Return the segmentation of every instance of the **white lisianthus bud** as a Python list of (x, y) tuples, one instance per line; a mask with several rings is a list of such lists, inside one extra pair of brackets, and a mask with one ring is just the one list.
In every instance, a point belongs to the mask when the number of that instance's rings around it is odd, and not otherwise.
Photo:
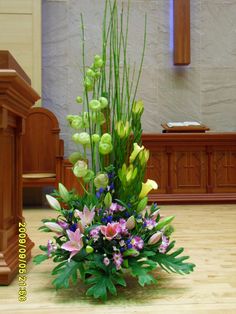
[(59, 211), (60, 209), (61, 211), (61, 207), (60, 204), (56, 198), (52, 197), (52, 196), (47, 194), (46, 197), (47, 200), (50, 206), (54, 209)]
[(162, 232), (158, 231), (159, 232), (154, 233), (150, 238), (148, 242), (149, 245), (153, 245), (157, 243), (162, 237)]

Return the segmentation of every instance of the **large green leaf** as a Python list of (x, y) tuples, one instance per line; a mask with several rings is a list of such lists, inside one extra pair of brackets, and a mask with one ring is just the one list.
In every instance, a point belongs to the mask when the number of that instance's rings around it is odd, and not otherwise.
[(151, 257), (154, 261), (158, 263), (165, 271), (170, 272), (181, 274), (188, 274), (193, 271), (193, 270), (196, 265), (191, 263), (185, 263), (184, 261), (190, 258), (188, 257), (190, 256), (183, 256), (179, 257), (179, 255), (185, 250), (182, 248), (180, 248), (171, 254), (167, 254), (173, 247), (174, 247), (175, 243), (174, 240), (169, 246), (168, 250), (166, 254), (161, 254), (161, 253), (157, 252), (156, 255)]
[(58, 275), (57, 278), (52, 282), (54, 286), (55, 284), (56, 289), (64, 288), (68, 288), (70, 283), (70, 278), (74, 284), (77, 282), (77, 271), (79, 267), (79, 263), (76, 262), (72, 260), (71, 261), (61, 265), (61, 267), (60, 268), (58, 264), (58, 269), (57, 267), (56, 272), (54, 268), (53, 272)]
[(153, 261), (148, 259), (144, 259), (146, 260), (138, 260), (140, 261), (134, 260), (130, 261), (129, 264), (131, 268), (131, 274), (136, 277), (138, 277), (138, 281), (141, 286), (143, 286), (146, 284), (157, 283), (156, 279), (151, 275), (149, 274), (148, 273), (156, 268), (156, 262)]
[(36, 256), (33, 258), (33, 263), (37, 265), (43, 262), (43, 261), (48, 259), (48, 255), (40, 254)]

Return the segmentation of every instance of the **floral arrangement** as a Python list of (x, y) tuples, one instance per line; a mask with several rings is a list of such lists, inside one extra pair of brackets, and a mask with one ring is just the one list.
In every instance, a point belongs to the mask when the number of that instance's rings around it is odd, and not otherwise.
[(102, 41), (102, 54), (95, 56), (91, 66), (85, 66), (85, 42), (83, 16), (81, 14), (82, 36), (83, 83), (84, 88), (83, 97), (78, 96), (76, 100), (82, 107), (79, 114), (67, 116), (68, 123), (73, 132), (72, 139), (76, 145), (76, 151), (68, 157), (73, 164), (73, 173), (78, 179), (84, 191), (83, 195), (76, 195), (75, 191), (69, 191), (62, 185), (51, 195), (46, 196), (51, 207), (58, 212), (57, 219), (43, 219), (42, 231), (55, 233), (54, 237), (45, 245), (39, 246), (43, 253), (34, 257), (34, 262), (38, 264), (50, 258), (57, 264), (51, 274), (57, 277), (52, 281), (56, 288), (69, 288), (70, 282), (77, 284), (78, 276), (88, 286), (87, 295), (106, 300), (108, 293), (117, 294), (116, 285), (126, 286), (125, 273), (127, 272), (136, 277), (141, 286), (157, 282), (151, 273), (159, 266), (166, 271), (181, 274), (189, 274), (196, 265), (184, 262), (189, 256), (180, 257), (183, 247), (173, 251), (176, 242), (169, 240), (174, 229), (171, 224), (174, 217), (162, 217), (156, 203), (148, 207), (148, 192), (159, 187), (155, 181), (149, 179), (145, 182), (145, 172), (150, 153), (142, 144), (142, 134), (141, 119), (144, 109), (142, 100), (136, 100), (136, 96), (144, 58), (146, 43), (146, 18), (145, 16), (144, 39), (140, 63), (137, 73), (134, 66), (132, 72), (128, 60), (127, 53), (130, 3), (125, 14), (123, 6), (119, 14), (116, 1), (105, 0)]

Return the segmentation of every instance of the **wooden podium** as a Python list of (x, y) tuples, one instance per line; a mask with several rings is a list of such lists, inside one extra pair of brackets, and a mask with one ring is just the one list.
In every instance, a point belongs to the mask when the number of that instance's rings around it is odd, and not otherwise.
[[(0, 285), (8, 285), (18, 272), (19, 262), (19, 254), (18, 250), (19, 238), (19, 222), (23, 222), (22, 211), (22, 134), (24, 131), (24, 123), (30, 107), (41, 97), (31, 88), (29, 79), (11, 55), (7, 51), (0, 52), (1, 63), (0, 61)], [(34, 244), (27, 236), (26, 249), (27, 261), (31, 256), (31, 250)]]

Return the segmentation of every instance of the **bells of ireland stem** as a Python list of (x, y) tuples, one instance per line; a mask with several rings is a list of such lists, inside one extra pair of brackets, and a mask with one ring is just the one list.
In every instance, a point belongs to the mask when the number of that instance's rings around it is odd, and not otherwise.
[(68, 202), (70, 198), (69, 192), (68, 191), (65, 186), (61, 183), (59, 183), (59, 189), (58, 187), (60, 196), (63, 200), (63, 201)]
[(107, 98), (103, 97), (100, 97), (99, 100), (101, 104), (101, 108), (103, 109), (107, 107), (108, 106), (108, 102)]
[(146, 195), (147, 196), (149, 192), (153, 189), (157, 189), (158, 187), (157, 183), (153, 180), (148, 179), (146, 183), (142, 183), (142, 187), (141, 191), (139, 195), (139, 199), (143, 199)]
[(86, 132), (82, 132), (80, 133), (75, 133), (72, 137), (73, 141), (77, 144), (80, 144), (84, 146), (88, 146), (90, 143), (90, 135)]
[(82, 154), (79, 152), (74, 152), (68, 157), (70, 158), (68, 158), (71, 163), (74, 164), (80, 159), (82, 158)]
[(78, 160), (75, 164), (73, 168), (73, 172), (76, 177), (80, 178), (84, 177), (87, 173), (88, 169), (86, 168), (88, 168), (87, 163), (83, 160)]
[(129, 158), (130, 163), (134, 162), (134, 161), (138, 155), (143, 149), (144, 151), (144, 146), (141, 146), (141, 147), (136, 143), (134, 143), (133, 146), (133, 150)]
[(76, 98), (76, 102), (79, 104), (82, 104), (83, 102), (83, 100), (81, 96), (77, 96)]
[(132, 112), (133, 114), (141, 116), (144, 110), (144, 108), (143, 101), (141, 100), (137, 100), (139, 101), (135, 101), (132, 107)]
[(100, 101), (94, 99), (89, 102), (89, 107), (91, 110), (92, 111), (97, 112), (101, 110), (101, 105)]
[(109, 182), (109, 179), (107, 174), (105, 173), (101, 173), (97, 174), (94, 180), (94, 184), (97, 189), (103, 188), (104, 189), (106, 188)]

